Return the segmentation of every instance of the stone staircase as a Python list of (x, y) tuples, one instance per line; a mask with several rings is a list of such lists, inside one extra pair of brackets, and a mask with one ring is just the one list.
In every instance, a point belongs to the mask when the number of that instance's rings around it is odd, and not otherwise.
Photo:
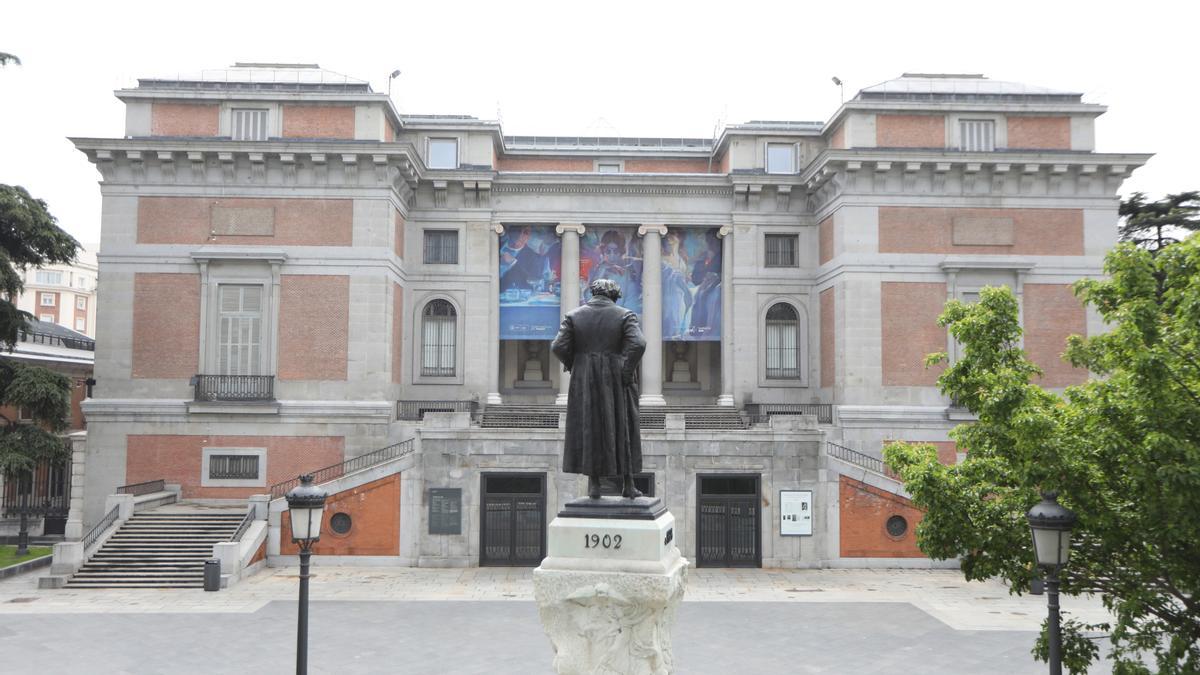
[[(640, 410), (641, 429), (665, 429), (665, 415), (670, 414), (683, 414), (687, 430), (741, 430), (749, 427), (748, 420), (739, 409), (725, 406), (707, 405), (670, 405), (666, 406), (643, 406)], [(480, 418), (480, 426), (486, 428), (558, 428), (558, 414), (566, 412), (566, 406), (544, 405), (487, 405)]]
[(229, 540), (236, 532), (246, 510), (214, 509), (187, 511), (171, 507), (137, 513), (121, 526), (66, 584), (65, 588), (203, 588), (203, 562), (212, 557), (215, 543)]

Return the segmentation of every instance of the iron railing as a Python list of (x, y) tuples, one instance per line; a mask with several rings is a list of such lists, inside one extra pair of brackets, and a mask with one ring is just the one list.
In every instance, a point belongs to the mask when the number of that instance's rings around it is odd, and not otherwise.
[[(414, 439), (409, 439), (372, 452), (349, 459), (343, 462), (306, 473), (313, 475), (314, 484), (326, 483), (345, 475), (396, 459), (406, 456), (415, 450), (415, 444)], [(287, 492), (300, 483), (299, 477), (272, 485), (270, 492), (272, 499), (283, 497)]]
[(92, 546), (102, 533), (116, 521), (119, 513), (119, 506), (114, 506), (82, 539), (83, 548), (85, 552)]
[(237, 529), (228, 541), (233, 542), (240, 542), (245, 533), (249, 528), (253, 521), (256, 513), (256, 507), (251, 503), (245, 516), (240, 523)]
[(59, 346), (67, 348), (91, 351), (95, 351), (95, 341), (87, 338), (77, 338), (40, 332), (30, 331), (20, 331), (20, 341), (36, 344), (41, 344), (51, 346)]
[(138, 496), (165, 491), (165, 479), (154, 480), (121, 486), (117, 488), (116, 494), (128, 494)]
[(874, 457), (834, 443), (826, 441), (827, 454), (855, 465), (880, 474), (893, 476), (882, 459)]
[(426, 413), (435, 412), (469, 412), (473, 419), (477, 416), (479, 405), (476, 400), (399, 400), (397, 404), (397, 420), (421, 421)]
[(191, 379), (194, 389), (194, 399), (198, 402), (229, 402), (270, 401), (274, 400), (274, 376), (268, 375), (208, 375), (198, 374)]
[(41, 461), (30, 471), (16, 472), (6, 475), (0, 495), (0, 514), (7, 516), (28, 515), (45, 516), (50, 518), (65, 517), (69, 511), (70, 501), (70, 461), (55, 463)]
[(778, 415), (815, 415), (819, 424), (833, 424), (833, 408), (832, 404), (776, 403), (749, 403), (745, 408), (752, 424), (768, 423), (771, 416)]

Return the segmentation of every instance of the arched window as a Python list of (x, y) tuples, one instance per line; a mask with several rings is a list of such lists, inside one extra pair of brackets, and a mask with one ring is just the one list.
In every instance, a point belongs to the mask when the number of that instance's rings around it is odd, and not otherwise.
[(434, 299), (427, 304), (422, 313), (422, 349), (421, 372), (422, 376), (441, 377), (451, 377), (455, 376), (456, 338), (456, 311), (451, 303), (442, 299)]
[(794, 306), (780, 301), (769, 308), (766, 315), (766, 378), (771, 379), (788, 379), (795, 380), (801, 378), (800, 363), (800, 330), (798, 314)]

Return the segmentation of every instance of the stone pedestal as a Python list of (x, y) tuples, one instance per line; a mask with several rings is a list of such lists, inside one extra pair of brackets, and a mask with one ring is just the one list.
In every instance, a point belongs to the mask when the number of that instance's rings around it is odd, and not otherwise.
[(599, 500), (583, 499), (570, 503), (548, 527), (548, 555), (534, 572), (534, 590), (542, 622), (555, 650), (554, 667), (560, 675), (590, 674), (665, 675), (674, 671), (670, 637), (677, 608), (685, 589), (688, 563), (680, 554), (674, 538), (674, 519), (657, 498), (625, 499), (607, 496)]

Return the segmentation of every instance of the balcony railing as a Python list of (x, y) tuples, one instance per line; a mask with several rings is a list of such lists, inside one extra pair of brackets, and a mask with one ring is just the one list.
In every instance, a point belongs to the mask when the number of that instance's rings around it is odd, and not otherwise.
[(241, 402), (270, 401), (274, 400), (274, 376), (266, 375), (197, 375), (192, 378), (195, 394), (195, 402)]
[(801, 403), (789, 404), (751, 403), (744, 406), (752, 424), (768, 423), (771, 416), (778, 415), (815, 415), (819, 424), (832, 424), (833, 418), (832, 404), (805, 404)]
[(432, 412), (469, 412), (474, 419), (478, 413), (478, 402), (473, 400), (399, 400), (397, 404), (397, 420), (416, 421), (423, 420), (425, 414)]
[(87, 338), (77, 338), (47, 333), (21, 330), (19, 337), (20, 341), (29, 343), (63, 347), (73, 349), (91, 351), (95, 351), (95, 341)]

